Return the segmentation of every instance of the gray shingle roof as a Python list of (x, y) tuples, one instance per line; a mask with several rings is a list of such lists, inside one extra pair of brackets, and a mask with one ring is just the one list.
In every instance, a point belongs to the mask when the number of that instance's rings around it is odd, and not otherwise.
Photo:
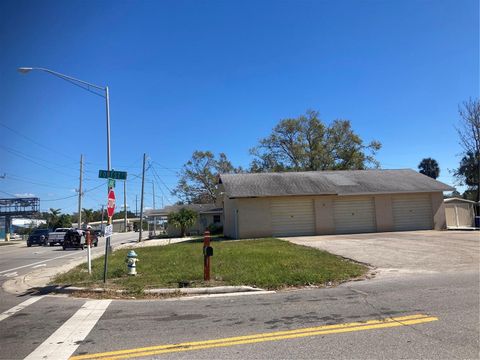
[(410, 169), (402, 169), (400, 170), (364, 170), (296, 172), (274, 173), (232, 174), (222, 174), (219, 181), (223, 184), (226, 195), (231, 198), (246, 197), (281, 196), (306, 195), (342, 195), (391, 193), (450, 191), (455, 190), (452, 187)]

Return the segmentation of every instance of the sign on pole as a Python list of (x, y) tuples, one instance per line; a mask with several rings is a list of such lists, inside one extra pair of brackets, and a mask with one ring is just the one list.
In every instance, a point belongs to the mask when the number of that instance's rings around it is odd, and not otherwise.
[(113, 189), (112, 187), (109, 191), (108, 195), (107, 206), (107, 213), (109, 217), (112, 217), (114, 213), (115, 207), (115, 194)]
[(110, 237), (112, 235), (113, 231), (113, 225), (110, 224), (105, 227), (104, 234), (105, 237)]
[(108, 182), (108, 188), (111, 189), (109, 188), (114, 188), (116, 183), (115, 180), (116, 179), (110, 179), (109, 177)]
[(126, 180), (127, 178), (127, 172), (122, 171), (118, 171), (112, 170), (111, 171), (105, 170), (99, 170), (99, 174), (98, 177), (101, 178), (121, 180)]

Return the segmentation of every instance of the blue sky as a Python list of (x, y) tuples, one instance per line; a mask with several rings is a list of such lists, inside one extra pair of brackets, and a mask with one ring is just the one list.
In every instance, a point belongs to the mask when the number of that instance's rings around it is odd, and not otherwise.
[[(49, 68), (96, 84), (109, 86), (111, 98), (112, 167), (129, 172), (127, 206), (135, 210), (135, 196), (140, 192), (141, 155), (146, 152), (153, 165), (147, 174), (145, 207), (152, 207), (152, 179), (155, 183), (158, 204), (175, 201), (168, 191), (176, 185), (176, 173), (196, 149), (225, 152), (235, 165), (247, 167), (251, 160), (248, 150), (269, 133), (280, 119), (299, 116), (308, 109), (317, 109), (326, 123), (338, 118), (351, 120), (355, 130), (366, 141), (379, 140), (384, 146), (377, 156), (383, 168), (415, 168), (423, 157), (433, 157), (441, 164), (441, 180), (452, 185), (453, 179), (448, 170), (457, 167), (460, 149), (454, 127), (458, 122), (457, 105), (470, 97), (479, 97), (479, 4), (475, 0), (426, 1), (120, 1), (14, 1), (0, 3), (0, 150), (0, 185), (1, 196), (31, 194), (41, 197), (43, 210), (53, 206), (72, 213), (77, 208), (78, 168), (80, 153), (85, 155), (84, 207), (97, 208), (106, 201), (105, 188), (97, 177), (98, 169), (106, 169), (106, 140), (105, 111), (103, 99), (44, 73), (19, 74), (15, 69), (20, 66), (37, 66)], [(117, 182), (117, 198), (123, 197), (123, 186)]]

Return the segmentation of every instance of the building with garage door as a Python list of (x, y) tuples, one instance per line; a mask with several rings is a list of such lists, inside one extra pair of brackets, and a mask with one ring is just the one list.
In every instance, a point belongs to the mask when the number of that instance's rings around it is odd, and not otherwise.
[(219, 177), (217, 205), (223, 204), (224, 216), (224, 235), (234, 238), (250, 238), (276, 236), (292, 236), (416, 230), (442, 229), (446, 227), (443, 191), (453, 191), (452, 187), (409, 169), (401, 170), (367, 170), (237, 174), (223, 174)]

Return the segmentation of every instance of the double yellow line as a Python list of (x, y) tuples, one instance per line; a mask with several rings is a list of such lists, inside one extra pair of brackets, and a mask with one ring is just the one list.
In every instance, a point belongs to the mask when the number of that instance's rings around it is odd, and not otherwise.
[(329, 325), (291, 330), (257, 334), (203, 341), (189, 342), (174, 344), (147, 347), (100, 353), (75, 356), (71, 357), (70, 360), (89, 360), (93, 359), (110, 360), (125, 359), (139, 357), (143, 357), (168, 353), (188, 351), (255, 343), (270, 341), (274, 341), (321, 335), (342, 333), (387, 328), (426, 323), (438, 320), (436, 317), (420, 314), (407, 316), (381, 319), (382, 320), (371, 320), (363, 322), (356, 322), (333, 325)]

